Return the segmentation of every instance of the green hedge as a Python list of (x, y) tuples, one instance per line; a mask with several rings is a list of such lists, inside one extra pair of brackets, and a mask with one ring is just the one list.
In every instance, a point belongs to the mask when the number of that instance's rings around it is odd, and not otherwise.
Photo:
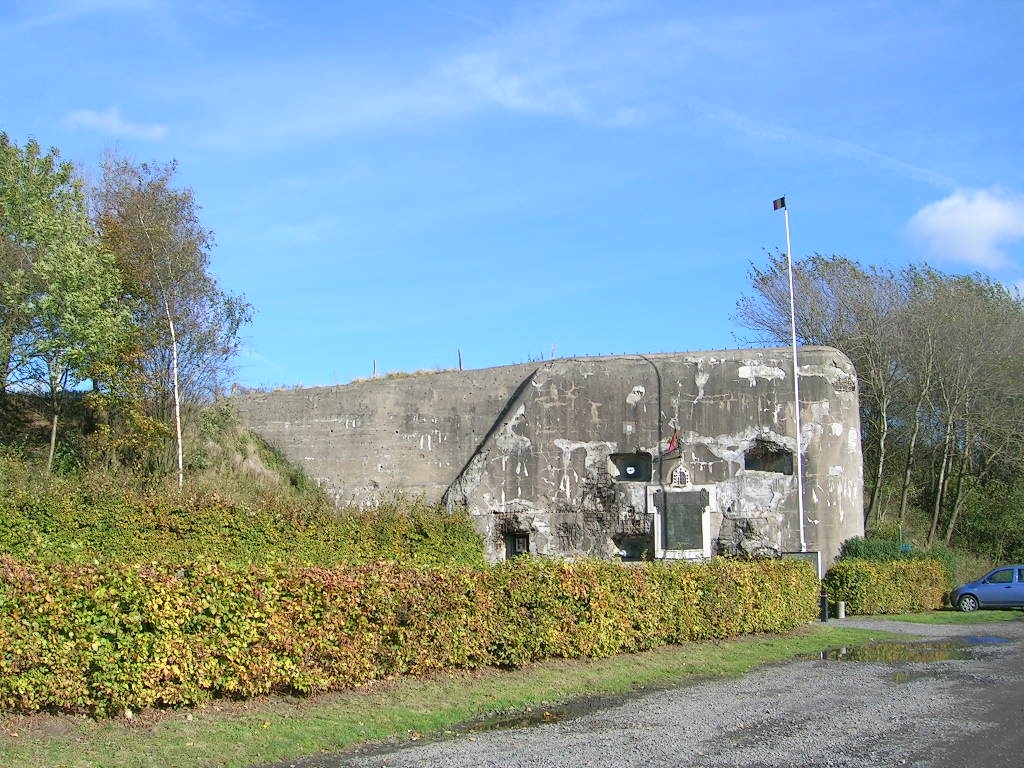
[(942, 609), (944, 598), (949, 589), (946, 565), (942, 560), (925, 558), (903, 559), (885, 562), (847, 557), (836, 562), (825, 576), (824, 583), (831, 602), (845, 601), (847, 612), (855, 615), (908, 613)]
[(244, 564), (262, 564), (284, 561), (326, 566), (363, 564), (385, 560), (423, 567), (438, 565), (485, 566), (481, 537), (465, 511), (450, 513), (443, 506), (416, 499), (393, 498), (367, 510), (337, 510), (324, 498), (294, 495), (274, 489), (248, 489), (233, 496), (212, 485), (194, 484), (183, 490), (130, 488), (113, 477), (85, 474), (73, 477), (34, 478), (28, 464), (0, 454), (0, 553), (21, 559), (54, 562), (168, 563), (182, 565), (204, 558)]
[(744, 562), (721, 559), (698, 565), (647, 564), (636, 568), (598, 561), (563, 562), (521, 558), (490, 570), (402, 568), (392, 564), (332, 568), (267, 566), (232, 567), (217, 563), (195, 563), (190, 566), (46, 564), (0, 557), (0, 708), (19, 711), (53, 710), (107, 714), (129, 709), (197, 704), (213, 697), (250, 697), (273, 692), (308, 693), (343, 689), (386, 676), (457, 667), (516, 666), (547, 657), (600, 657), (680, 642), (758, 632), (783, 632), (814, 618), (818, 584), (812, 567), (790, 560)]

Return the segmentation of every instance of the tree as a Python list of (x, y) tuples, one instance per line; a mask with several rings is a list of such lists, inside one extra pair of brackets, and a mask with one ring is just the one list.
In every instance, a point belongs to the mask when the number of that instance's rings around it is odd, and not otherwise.
[(57, 221), (74, 206), (73, 169), (70, 163), (61, 162), (55, 149), (43, 155), (37, 142), (29, 140), (23, 148), (11, 142), (6, 133), (0, 132), (0, 391), (6, 391), (8, 385), (32, 357), (24, 351), (25, 335), (33, 319), (26, 313), (29, 295), (35, 290), (33, 268), (40, 240), (44, 240), (48, 225)]
[(129, 315), (122, 304), (120, 277), (111, 254), (102, 250), (89, 220), (81, 184), (75, 177), (71, 164), (61, 161), (55, 149), (44, 155), (36, 142), (30, 140), (23, 149), (11, 144), (6, 134), (0, 133), (0, 229), (4, 273), (0, 316), (4, 320), (0, 341), (0, 374), (3, 387), (13, 385), (43, 393), (51, 410), (51, 430), (46, 472), (52, 471), (60, 415), (67, 391), (90, 377), (90, 368), (123, 343), (128, 330)]
[(252, 308), (243, 298), (223, 291), (209, 271), (209, 257), (214, 235), (199, 222), (197, 205), (191, 190), (174, 188), (175, 162), (165, 165), (135, 164), (112, 155), (104, 161), (102, 182), (95, 193), (97, 216), (104, 243), (115, 255), (133, 302), (141, 349), (139, 365), (146, 400), (158, 418), (173, 423), (175, 463), (179, 487), (184, 479), (182, 425), (183, 405), (202, 402), (217, 392), (231, 371), (231, 363), (240, 346), (239, 329), (251, 319)]
[(1024, 362), (1020, 340), (1024, 327), (1024, 306), (1006, 287), (982, 275), (949, 276), (929, 268), (911, 268), (907, 273), (914, 286), (912, 297), (915, 316), (924, 318), (932, 347), (929, 363), (932, 370), (930, 396), (936, 458), (931, 493), (931, 522), (927, 541), (937, 540), (945, 517), (945, 541), (949, 541), (964, 506), (964, 483), (968, 477), (982, 483), (997, 466), (1018, 466), (1024, 456), (1015, 447), (1021, 418), (1021, 372)]

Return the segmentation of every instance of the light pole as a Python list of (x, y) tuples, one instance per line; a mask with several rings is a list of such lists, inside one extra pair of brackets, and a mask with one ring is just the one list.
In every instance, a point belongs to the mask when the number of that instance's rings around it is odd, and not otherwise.
[(796, 465), (800, 542), (800, 549), (802, 553), (807, 551), (805, 528), (802, 459), (802, 434), (800, 408), (799, 379), (795, 318), (795, 308), (793, 268), (788, 210), (784, 196), (773, 201), (773, 210), (783, 209), (786, 232), (786, 253), (789, 290), (791, 339), (796, 440)]

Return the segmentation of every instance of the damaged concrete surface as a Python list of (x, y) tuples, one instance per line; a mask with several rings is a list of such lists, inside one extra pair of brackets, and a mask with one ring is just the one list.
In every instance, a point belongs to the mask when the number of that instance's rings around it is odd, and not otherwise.
[[(466, 507), (477, 522), (492, 562), (525, 550), (532, 554), (613, 557), (702, 557), (714, 554), (774, 554), (801, 550), (801, 528), (807, 551), (820, 551), (827, 566), (845, 539), (862, 533), (862, 474), (856, 380), (850, 361), (832, 348), (806, 347), (799, 350), (805, 516), (798, 515), (794, 458), (797, 447), (790, 350), (769, 349), (565, 359), (536, 364), (362, 382), (342, 387), (246, 394), (233, 399), (244, 420), (330, 491), (339, 503), (369, 504), (382, 493), (404, 491)], [(707, 506), (696, 510), (688, 493), (704, 492)]]

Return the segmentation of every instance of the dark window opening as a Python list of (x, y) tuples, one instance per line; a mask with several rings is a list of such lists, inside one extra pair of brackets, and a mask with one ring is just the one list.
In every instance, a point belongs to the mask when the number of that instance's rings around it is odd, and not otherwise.
[(529, 533), (512, 533), (505, 536), (506, 554), (506, 560), (519, 556), (529, 555), (530, 551)]
[(755, 440), (750, 449), (745, 453), (744, 462), (745, 469), (749, 470), (779, 473), (792, 476), (794, 463), (792, 451), (776, 443), (765, 440)]
[(613, 541), (618, 549), (620, 558), (624, 562), (637, 562), (649, 559), (654, 548), (653, 535), (627, 535), (613, 536)]
[(637, 451), (633, 453), (610, 454), (609, 459), (615, 469), (614, 479), (621, 481), (642, 482), (648, 482), (652, 479), (653, 465), (653, 458), (651, 453)]

